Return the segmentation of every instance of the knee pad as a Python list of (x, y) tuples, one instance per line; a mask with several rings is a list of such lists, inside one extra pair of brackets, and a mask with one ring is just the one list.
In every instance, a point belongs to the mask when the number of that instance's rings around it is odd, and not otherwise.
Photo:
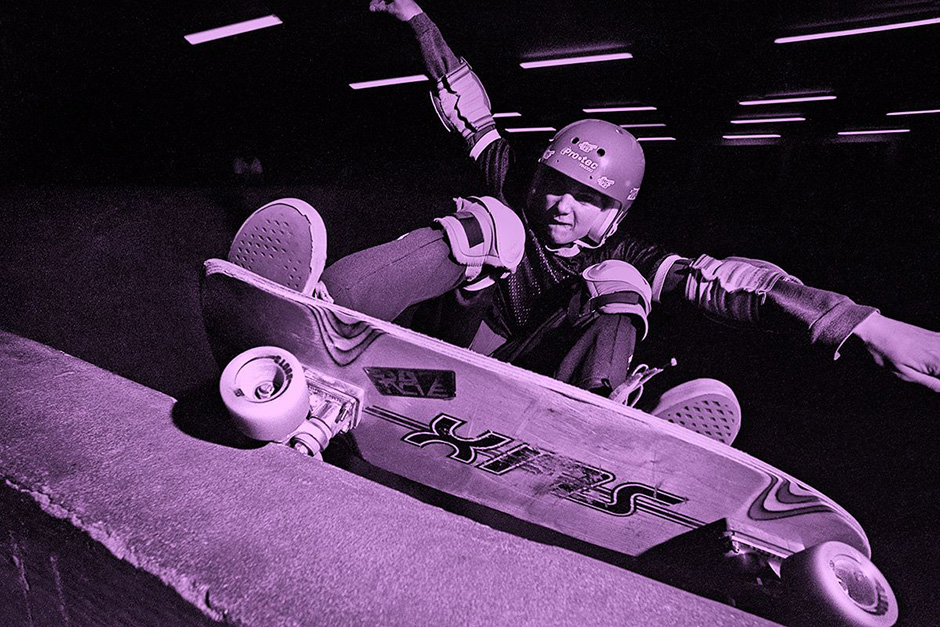
[(481, 289), (493, 283), (495, 279), (504, 277), (514, 272), (521, 261), (525, 250), (525, 229), (519, 216), (503, 203), (492, 197), (455, 198), (457, 206), (455, 214), (434, 220), (445, 232), (454, 261), (467, 267), (467, 281), (465, 289)]
[(587, 268), (582, 273), (590, 295), (589, 306), (595, 311), (606, 314), (623, 314), (632, 316), (637, 319), (642, 334), (640, 340), (645, 339), (648, 332), (648, 316), (651, 309), (652, 297), (651, 287), (643, 275), (633, 266), (625, 261), (615, 260), (607, 260)]
[(690, 265), (685, 287), (685, 297), (692, 303), (696, 305), (707, 315), (727, 324), (747, 326), (758, 324), (760, 306), (765, 302), (767, 293), (781, 280), (803, 284), (800, 280), (790, 275), (774, 264), (764, 261), (740, 257), (730, 257), (722, 261), (702, 254)]

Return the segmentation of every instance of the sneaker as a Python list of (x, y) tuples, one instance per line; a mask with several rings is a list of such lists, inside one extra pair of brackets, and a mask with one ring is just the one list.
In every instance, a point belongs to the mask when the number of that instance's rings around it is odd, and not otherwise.
[(229, 261), (261, 276), (309, 296), (314, 294), (325, 265), (327, 242), (326, 229), (320, 216), (314, 208), (304, 201), (293, 198), (284, 198), (267, 204), (252, 213), (236, 234), (228, 255)]
[(704, 378), (690, 381), (672, 388), (664, 393), (649, 413), (726, 444), (731, 445), (739, 431), (741, 423), (741, 407), (731, 388), (718, 380)]

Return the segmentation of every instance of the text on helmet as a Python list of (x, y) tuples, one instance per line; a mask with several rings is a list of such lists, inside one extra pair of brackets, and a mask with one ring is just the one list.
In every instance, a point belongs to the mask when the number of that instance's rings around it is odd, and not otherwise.
[(594, 171), (598, 168), (599, 164), (595, 161), (580, 153), (575, 151), (567, 147), (561, 150), (561, 156), (566, 156), (578, 162), (579, 166), (589, 171)]

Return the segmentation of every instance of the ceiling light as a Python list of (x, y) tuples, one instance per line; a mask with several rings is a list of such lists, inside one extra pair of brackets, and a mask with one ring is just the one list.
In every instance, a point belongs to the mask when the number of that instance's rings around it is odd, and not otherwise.
[(892, 112), (885, 114), (888, 116), (917, 115), (922, 114), (929, 114), (940, 113), (940, 109), (933, 109), (931, 110), (924, 110), (906, 111)]
[(921, 20), (876, 26), (833, 31), (804, 35), (785, 37), (775, 39), (775, 43), (779, 44), (801, 42), (822, 39), (856, 35), (923, 26), (929, 25), (940, 24), (940, 18), (933, 18)]
[(910, 129), (880, 129), (878, 130), (845, 131), (838, 132), (838, 135), (846, 136), (857, 135), (888, 134), (886, 133), (905, 133), (910, 132)]
[(515, 112), (503, 112), (499, 113), (493, 113), (492, 116), (494, 118), (502, 118), (521, 117), (521, 113)]
[(664, 141), (675, 141), (676, 138), (672, 137), (667, 137), (641, 137), (637, 138), (638, 142)]
[(629, 53), (615, 53), (611, 54), (592, 55), (577, 57), (572, 57), (538, 61), (521, 62), (520, 66), (525, 69), (530, 69), (557, 66), (588, 63), (605, 62), (610, 61), (632, 59), (633, 55)]
[(782, 137), (778, 134), (742, 134), (738, 135), (723, 135), (722, 138), (730, 140), (757, 139), (776, 139)]
[(348, 84), (352, 89), (356, 90), (388, 86), (409, 83), (421, 82), (429, 80), (427, 76), (423, 75), (414, 75), (392, 78), (353, 83)]
[(664, 127), (667, 125), (663, 123), (642, 123), (638, 124), (622, 124), (618, 126), (625, 128), (645, 128)]
[(778, 118), (766, 118), (742, 119), (730, 120), (730, 124), (744, 124), (767, 123), (790, 122), (794, 122), (805, 121), (806, 118), (802, 117), (782, 117)]
[(511, 133), (519, 133), (542, 132), (554, 132), (556, 129), (553, 127), (518, 127), (516, 128), (505, 128), (504, 131)]
[(810, 96), (788, 97), (780, 98), (739, 101), (739, 104), (745, 106), (797, 103), (804, 102), (836, 100), (836, 96), (832, 95), (825, 95), (823, 96)]
[(583, 108), (582, 111), (586, 113), (605, 113), (626, 112), (649, 111), (657, 111), (656, 107), (650, 106), (626, 106), (622, 107), (612, 107), (590, 108)]
[(191, 45), (195, 45), (215, 40), (229, 37), (248, 32), (282, 24), (282, 22), (276, 15), (269, 15), (269, 16), (253, 19), (203, 31), (183, 36)]

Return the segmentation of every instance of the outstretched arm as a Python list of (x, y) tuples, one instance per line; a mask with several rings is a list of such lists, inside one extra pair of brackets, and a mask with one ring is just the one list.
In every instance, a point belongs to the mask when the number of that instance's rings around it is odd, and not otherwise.
[(370, 11), (376, 13), (386, 13), (405, 23), (409, 24), (414, 32), (422, 54), (422, 58), (429, 77), (436, 82), (454, 70), (460, 65), (460, 61), (452, 51), (444, 39), (438, 28), (423, 11), (417, 3), (412, 0), (370, 0)]
[(490, 101), (481, 82), (465, 60), (457, 57), (446, 43), (438, 28), (413, 0), (370, 0), (370, 11), (389, 14), (401, 21), (409, 24), (413, 30), (421, 51), (423, 61), (428, 74), (435, 84), (431, 91), (432, 101), (441, 121), (448, 130), (460, 134), (468, 146), (471, 158), (477, 159), (486, 147), (499, 138), (492, 115)]
[(834, 358), (838, 358), (840, 349), (851, 337), (859, 340), (874, 363), (885, 368), (903, 380), (920, 384), (940, 393), (940, 334), (883, 316), (875, 308), (857, 304), (844, 295), (803, 285), (800, 281), (772, 264), (757, 260), (733, 257), (720, 260), (703, 255), (693, 261), (675, 256), (665, 259), (653, 283), (653, 299), (664, 301), (683, 300), (717, 321), (734, 326), (747, 326), (804, 337), (812, 344), (831, 351)]

